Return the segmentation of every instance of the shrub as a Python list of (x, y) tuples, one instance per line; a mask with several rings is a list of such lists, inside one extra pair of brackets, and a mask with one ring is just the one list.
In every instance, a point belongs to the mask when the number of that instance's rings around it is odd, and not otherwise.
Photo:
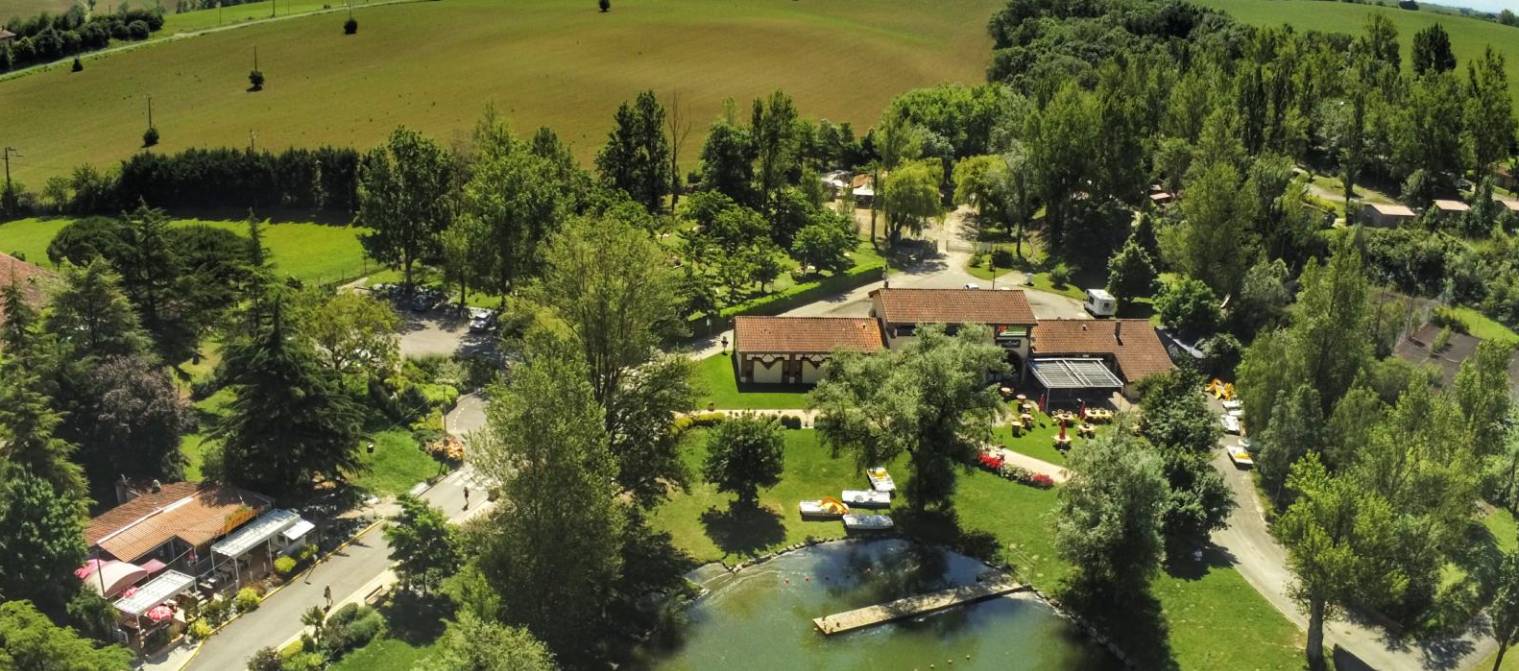
[(298, 561), (305, 561), (310, 559), (315, 556), (318, 550), (317, 546), (312, 543), (307, 543), (300, 548), (295, 554)]
[(611, 4), (610, 0), (598, 0), (598, 5), (602, 13), (610, 12)]
[(682, 415), (676, 418), (672, 424), (671, 433), (677, 436), (692, 428), (713, 426), (725, 420), (726, 414), (718, 412), (704, 412), (700, 413)]
[(344, 35), (355, 35), (358, 29), (358, 23), (355, 18), (349, 17), (344, 24)]
[(278, 650), (273, 647), (265, 647), (256, 651), (249, 660), (246, 668), (249, 671), (282, 671), (283, 663)]
[(1046, 489), (1052, 487), (1054, 483), (1053, 479), (1048, 475), (1040, 473), (1042, 474), (1035, 474), (1029, 479), (1029, 484), (1042, 489)]
[(245, 613), (254, 610), (259, 606), (260, 600), (258, 592), (253, 587), (245, 587), (238, 591), (235, 597), (234, 602), (239, 613)]
[(255, 91), (262, 91), (265, 80), (264, 74), (259, 70), (253, 70), (249, 72), (250, 90)]
[(1004, 248), (997, 248), (991, 254), (990, 258), (994, 266), (1000, 268), (1011, 268), (1015, 262), (1015, 258), (1012, 251)]
[(789, 429), (798, 430), (802, 428), (803, 421), (801, 416), (794, 415), (785, 415), (781, 417), (780, 422), (784, 428)]
[(276, 574), (282, 578), (286, 577), (295, 570), (297, 562), (293, 557), (287, 556), (281, 556), (274, 561), (273, 569)]
[(340, 654), (361, 647), (380, 635), (384, 631), (385, 622), (380, 613), (369, 607), (356, 604), (348, 604), (334, 612), (328, 619), (322, 636), (325, 647), (334, 654)]
[(203, 618), (197, 620), (189, 626), (188, 631), (189, 636), (195, 640), (203, 640), (209, 637), (213, 632), (213, 627)]
[(160, 139), (159, 132), (153, 127), (149, 127), (144, 133), (142, 137), (143, 147), (151, 147), (157, 145)]
[(80, 58), (76, 56), (73, 61), (71, 68), (71, 72), (79, 72), (84, 69)]
[(128, 37), (133, 40), (145, 40), (149, 35), (150, 29), (147, 23), (141, 20), (135, 20), (128, 24), (127, 29)]
[(206, 604), (202, 609), (202, 617), (213, 626), (219, 625), (226, 621), (232, 603), (224, 599), (213, 599)]
[(314, 652), (300, 652), (285, 660), (282, 665), (282, 671), (322, 671), (326, 666), (327, 659), (321, 654)]
[(1071, 281), (1072, 270), (1066, 263), (1060, 262), (1050, 269), (1049, 274), (1050, 281), (1055, 288), (1063, 288)]

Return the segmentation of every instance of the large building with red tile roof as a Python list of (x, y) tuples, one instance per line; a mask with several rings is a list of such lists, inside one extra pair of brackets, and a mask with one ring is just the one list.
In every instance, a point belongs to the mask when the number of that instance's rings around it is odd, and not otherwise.
[(991, 340), (1006, 350), (1016, 379), (1027, 382), (1031, 376), (1048, 388), (1074, 390), (1082, 388), (1133, 391), (1133, 384), (1151, 375), (1175, 368), (1155, 329), (1146, 320), (1037, 320), (1022, 290), (934, 289), (884, 288), (871, 292), (871, 318), (809, 317), (740, 317), (735, 320), (734, 358), (739, 382), (813, 384), (821, 378), (830, 354), (836, 351), (872, 352), (905, 344), (915, 338), (918, 327), (941, 323), (952, 331), (966, 325), (987, 326)]
[(812, 384), (819, 380), (830, 356), (835, 351), (875, 352), (885, 348), (879, 321), (870, 318), (828, 317), (766, 317), (740, 316), (735, 319), (735, 336), (734, 349), (739, 378), (747, 382)]

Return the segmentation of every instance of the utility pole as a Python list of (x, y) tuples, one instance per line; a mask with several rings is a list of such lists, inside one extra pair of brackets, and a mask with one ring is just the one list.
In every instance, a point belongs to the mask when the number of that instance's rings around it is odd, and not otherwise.
[(256, 149), (256, 132), (250, 129), (249, 134), (250, 142), (249, 146), (249, 150), (250, 154), (255, 153)]
[(12, 189), (11, 173), (10, 166), (10, 159), (13, 152), (18, 156), (20, 155), (17, 149), (6, 145), (3, 149), (3, 155), (5, 175), (5, 192), (10, 193)]
[(0, 192), (0, 214), (8, 214), (15, 207), (17, 198), (13, 188), (10, 169), (10, 160), (13, 153), (20, 157), (19, 153), (14, 147), (6, 146), (0, 149), (5, 167), (5, 186), (3, 192)]
[(152, 100), (150, 94), (147, 98), (147, 125), (149, 129), (154, 128), (152, 114)]

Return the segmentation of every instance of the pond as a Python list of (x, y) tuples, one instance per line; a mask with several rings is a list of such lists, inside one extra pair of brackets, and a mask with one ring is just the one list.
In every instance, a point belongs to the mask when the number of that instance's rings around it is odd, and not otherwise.
[(940, 548), (894, 539), (861, 542), (831, 542), (813, 546), (708, 582), (709, 593), (690, 607), (682, 642), (653, 656), (648, 666), (665, 671), (712, 669), (926, 670), (1122, 669), (1116, 659), (1043, 602), (1027, 593), (995, 598), (922, 617), (826, 637), (814, 629), (812, 618), (934, 590), (973, 583), (988, 567), (975, 559)]

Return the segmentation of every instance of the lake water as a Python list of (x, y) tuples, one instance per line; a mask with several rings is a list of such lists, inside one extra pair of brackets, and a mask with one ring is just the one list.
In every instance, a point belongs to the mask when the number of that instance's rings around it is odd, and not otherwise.
[(845, 671), (937, 670), (980, 671), (1087, 669), (1119, 669), (1122, 665), (1044, 603), (1027, 594), (995, 598), (918, 618), (826, 637), (814, 629), (812, 618), (929, 591), (973, 583), (988, 567), (974, 559), (936, 547), (892, 539), (866, 542), (836, 542), (817, 545), (711, 581), (711, 593), (693, 604), (682, 644), (661, 653), (650, 664), (660, 671), (778, 669)]

